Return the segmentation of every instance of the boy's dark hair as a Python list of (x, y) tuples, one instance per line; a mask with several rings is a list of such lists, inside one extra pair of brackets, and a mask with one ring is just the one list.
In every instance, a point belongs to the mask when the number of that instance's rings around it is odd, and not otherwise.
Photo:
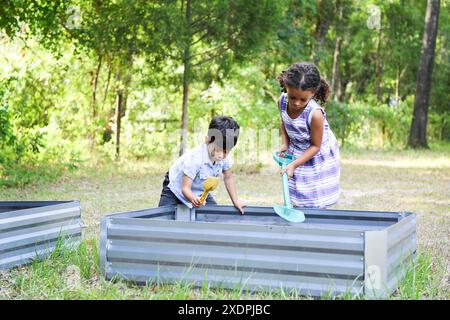
[(331, 91), (329, 86), (327, 82), (321, 77), (318, 69), (316, 65), (312, 63), (304, 62), (299, 62), (291, 65), (287, 70), (282, 72), (277, 78), (282, 88), (282, 92), (286, 92), (286, 86), (288, 86), (296, 89), (307, 90), (311, 91), (315, 93), (314, 98), (318, 100), (323, 103), (325, 103)]
[(209, 125), (208, 132), (208, 137), (215, 145), (224, 150), (231, 150), (237, 143), (239, 132), (240, 127), (236, 121), (232, 117), (224, 116), (217, 116), (213, 117)]

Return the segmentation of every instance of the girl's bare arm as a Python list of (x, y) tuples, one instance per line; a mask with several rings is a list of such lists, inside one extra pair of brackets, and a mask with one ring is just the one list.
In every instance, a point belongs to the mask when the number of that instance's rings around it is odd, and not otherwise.
[(316, 110), (313, 114), (311, 124), (311, 145), (303, 152), (301, 156), (284, 169), (288, 174), (289, 178), (292, 177), (295, 170), (298, 166), (302, 165), (313, 157), (313, 156), (319, 152), (322, 143), (323, 135), (323, 128), (324, 124), (323, 115), (320, 110)]
[[(280, 128), (282, 143), (282, 145), (279, 151), (284, 151), (288, 149), (289, 143), (289, 138), (287, 134), (286, 129), (285, 129), (283, 121), (281, 121)], [(278, 106), (280, 102), (278, 100)]]

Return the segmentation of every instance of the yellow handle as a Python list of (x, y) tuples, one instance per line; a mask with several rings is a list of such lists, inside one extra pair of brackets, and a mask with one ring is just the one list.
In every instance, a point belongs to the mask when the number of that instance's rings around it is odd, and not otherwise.
[(202, 194), (200, 200), (200, 201), (202, 204), (205, 200), (208, 194), (208, 191), (205, 190)]

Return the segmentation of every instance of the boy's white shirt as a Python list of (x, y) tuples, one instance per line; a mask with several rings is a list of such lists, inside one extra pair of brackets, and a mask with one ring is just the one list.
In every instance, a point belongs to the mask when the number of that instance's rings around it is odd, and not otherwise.
[(233, 163), (232, 157), (230, 153), (223, 161), (217, 161), (213, 164), (210, 159), (207, 145), (204, 143), (188, 151), (174, 162), (169, 171), (169, 182), (168, 186), (173, 193), (187, 206), (191, 209), (193, 207), (192, 203), (183, 196), (182, 189), (182, 181), (184, 174), (193, 180), (192, 188), (192, 192), (200, 197), (204, 190), (203, 188), (203, 184), (207, 178), (213, 176), (215, 177), (230, 169)]

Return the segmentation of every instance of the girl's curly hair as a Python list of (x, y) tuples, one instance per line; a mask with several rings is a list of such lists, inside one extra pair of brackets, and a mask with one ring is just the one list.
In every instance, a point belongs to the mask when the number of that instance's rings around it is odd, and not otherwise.
[(287, 92), (286, 87), (291, 87), (296, 89), (307, 90), (314, 92), (314, 98), (321, 102), (322, 104), (326, 103), (330, 93), (330, 87), (326, 80), (322, 78), (316, 65), (312, 63), (304, 62), (299, 62), (291, 65), (288, 69), (284, 71), (277, 77), (283, 92)]

